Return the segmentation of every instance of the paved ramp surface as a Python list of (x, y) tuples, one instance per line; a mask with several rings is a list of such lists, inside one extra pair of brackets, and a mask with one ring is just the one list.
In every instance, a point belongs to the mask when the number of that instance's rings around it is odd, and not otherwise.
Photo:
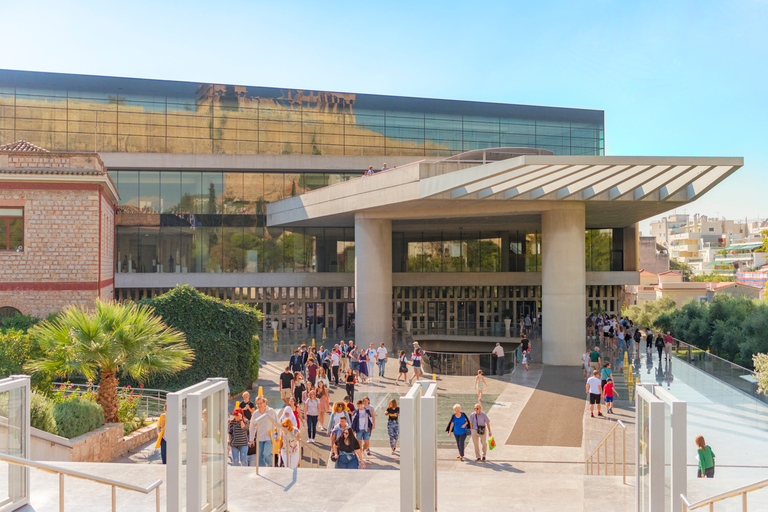
[(578, 447), (582, 446), (583, 418), (586, 398), (585, 384), (581, 367), (545, 366), (538, 384), (530, 399), (522, 411), (506, 443), (508, 445)]

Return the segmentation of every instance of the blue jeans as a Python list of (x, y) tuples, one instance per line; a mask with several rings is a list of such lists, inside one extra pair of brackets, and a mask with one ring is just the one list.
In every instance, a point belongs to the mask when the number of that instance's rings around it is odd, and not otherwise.
[(498, 357), (497, 362), (497, 375), (503, 376), (504, 372), (504, 367), (505, 357)]
[(166, 464), (167, 462), (167, 455), (166, 440), (162, 438), (160, 447), (161, 451), (161, 454), (162, 464)]
[(339, 451), (338, 455), (338, 459), (336, 462), (336, 469), (358, 469), (358, 459), (356, 453), (348, 453)]
[(454, 435), (454, 436), (456, 440), (458, 450), (461, 457), (464, 457), (466, 438), (467, 438), (467, 434), (466, 432), (458, 435)]
[(272, 442), (269, 440), (265, 441), (258, 441), (259, 459), (258, 463), (260, 467), (268, 467), (272, 466)]
[(247, 466), (247, 457), (248, 445), (238, 447), (232, 446), (231, 449), (232, 458), (232, 462), (234, 466)]
[(379, 360), (379, 376), (384, 378), (386, 360), (381, 359), (383, 360)]
[(315, 439), (317, 428), (318, 416), (306, 415), (307, 423), (308, 439)]

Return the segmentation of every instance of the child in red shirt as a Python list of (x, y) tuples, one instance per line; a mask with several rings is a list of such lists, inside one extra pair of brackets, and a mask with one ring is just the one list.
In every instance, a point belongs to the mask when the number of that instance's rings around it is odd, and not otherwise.
[(605, 402), (606, 403), (607, 413), (613, 413), (613, 404), (614, 394), (617, 398), (619, 396), (618, 392), (615, 390), (613, 380), (609, 377), (603, 389)]

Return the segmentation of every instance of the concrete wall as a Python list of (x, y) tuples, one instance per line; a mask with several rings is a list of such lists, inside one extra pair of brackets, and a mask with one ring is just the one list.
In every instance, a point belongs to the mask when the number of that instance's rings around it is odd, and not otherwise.
[(657, 274), (668, 271), (669, 269), (669, 255), (659, 253), (656, 249), (656, 238), (649, 236), (639, 237), (639, 268)]

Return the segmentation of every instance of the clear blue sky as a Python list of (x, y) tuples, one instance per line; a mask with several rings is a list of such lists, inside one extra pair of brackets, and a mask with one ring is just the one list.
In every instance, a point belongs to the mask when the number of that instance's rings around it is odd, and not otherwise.
[(4, 51), (0, 54), (0, 68), (283, 87), (604, 109), (606, 116), (606, 155), (744, 156), (746, 166), (684, 211), (737, 218), (768, 217), (768, 0), (693, 1), (592, 1), (488, 2), (471, 6), (471, 2), (250, 2), (146, 1), (120, 2), (56, 0), (7, 3), (3, 8)]

